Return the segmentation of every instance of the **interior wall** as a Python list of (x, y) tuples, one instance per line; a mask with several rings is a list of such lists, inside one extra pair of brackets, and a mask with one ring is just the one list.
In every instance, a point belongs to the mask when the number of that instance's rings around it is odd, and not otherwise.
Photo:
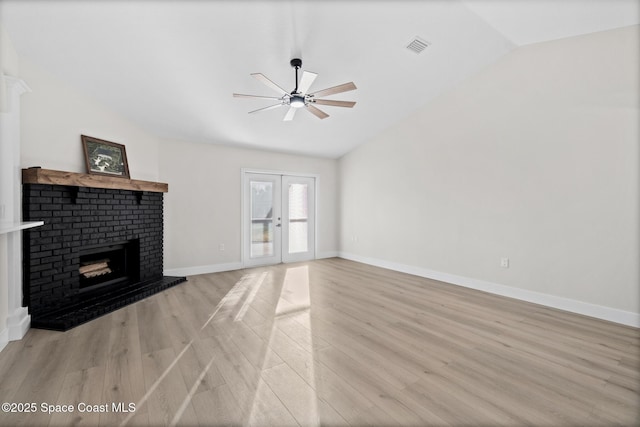
[[(318, 175), (317, 194), (317, 257), (336, 256), (338, 246), (338, 199), (337, 160), (276, 153), (218, 145), (201, 144), (167, 139), (161, 143), (160, 156), (161, 180), (169, 183), (169, 191), (165, 197), (165, 268), (169, 273), (200, 272), (239, 268), (241, 261), (241, 172), (243, 168)], [(224, 245), (225, 250), (220, 250), (220, 244)]]
[[(423, 269), (640, 314), (639, 233), (639, 81), (640, 47), (638, 26), (520, 47), (481, 73), (341, 159), (341, 253), (348, 257)], [(508, 256), (510, 268), (501, 268), (500, 259)]]
[(20, 77), (28, 84), (32, 92), (22, 96), (22, 112), (21, 131), (22, 136), (21, 163), (23, 168), (37, 166), (48, 169), (86, 173), (86, 169), (81, 140), (82, 134), (125, 145), (131, 178), (154, 181), (158, 180), (158, 138), (152, 135), (106, 107), (37, 67), (24, 58), (20, 58)]

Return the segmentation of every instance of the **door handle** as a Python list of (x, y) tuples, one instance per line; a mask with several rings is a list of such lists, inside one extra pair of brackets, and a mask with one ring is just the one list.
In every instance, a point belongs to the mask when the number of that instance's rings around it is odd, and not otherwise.
[(275, 225), (277, 226), (275, 227), (281, 227), (281, 224), (279, 223)]

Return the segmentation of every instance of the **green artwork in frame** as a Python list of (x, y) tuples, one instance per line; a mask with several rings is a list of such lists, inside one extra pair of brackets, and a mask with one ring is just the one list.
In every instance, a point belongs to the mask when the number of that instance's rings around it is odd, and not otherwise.
[(116, 177), (130, 178), (125, 146), (123, 145), (83, 135), (81, 136), (85, 157), (85, 161), (88, 173)]

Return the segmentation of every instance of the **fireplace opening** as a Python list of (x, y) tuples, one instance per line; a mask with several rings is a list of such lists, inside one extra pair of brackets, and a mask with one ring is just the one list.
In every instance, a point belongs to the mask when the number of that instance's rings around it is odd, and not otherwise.
[(130, 241), (93, 246), (84, 248), (80, 253), (78, 273), (79, 277), (79, 291), (84, 292), (104, 289), (108, 287), (129, 283), (137, 282), (140, 276), (139, 267), (139, 240), (132, 240)]

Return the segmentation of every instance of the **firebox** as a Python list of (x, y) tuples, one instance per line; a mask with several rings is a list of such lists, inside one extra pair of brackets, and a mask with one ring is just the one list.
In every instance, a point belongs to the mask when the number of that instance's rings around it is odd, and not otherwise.
[(93, 291), (128, 283), (137, 282), (139, 279), (139, 239), (129, 241), (88, 247), (79, 252), (79, 266), (78, 271), (80, 292)]

